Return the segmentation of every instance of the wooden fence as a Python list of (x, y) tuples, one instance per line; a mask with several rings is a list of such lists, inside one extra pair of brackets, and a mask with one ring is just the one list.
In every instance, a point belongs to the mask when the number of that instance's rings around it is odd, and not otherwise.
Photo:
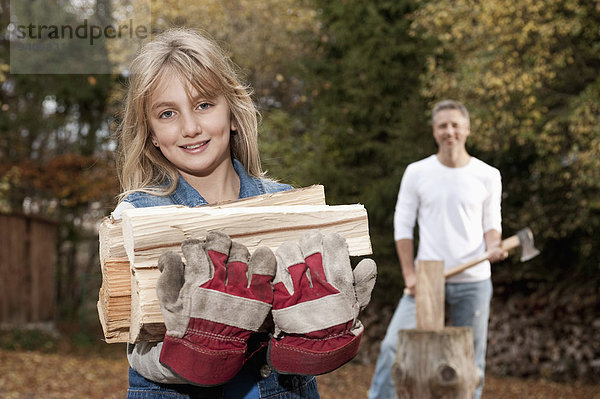
[(54, 222), (32, 216), (15, 214), (5, 215), (0, 214), (0, 326), (21, 326), (32, 323), (41, 323), (53, 321), (55, 311), (54, 275), (56, 252), (57, 226)]

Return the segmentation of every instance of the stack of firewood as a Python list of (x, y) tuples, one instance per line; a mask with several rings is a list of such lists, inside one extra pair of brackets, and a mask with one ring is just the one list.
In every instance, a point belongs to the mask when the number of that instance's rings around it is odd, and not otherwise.
[(158, 258), (166, 250), (180, 251), (180, 245), (185, 239), (192, 238), (202, 239), (211, 231), (219, 230), (227, 234), (234, 240), (246, 245), (251, 252), (260, 246), (267, 246), (274, 251), (285, 241), (299, 239), (304, 232), (315, 229), (324, 233), (336, 232), (346, 239), (351, 255), (359, 256), (371, 253), (366, 209), (361, 204), (330, 206), (326, 205), (323, 186), (313, 186), (306, 188), (265, 195), (238, 201), (194, 208), (172, 206), (132, 209), (124, 211), (122, 220), (107, 218), (103, 221), (99, 230), (101, 267), (103, 279), (97, 306), (106, 342), (123, 342), (154, 341), (162, 339), (165, 330), (155, 290), (156, 282), (160, 273), (157, 267)]
[(489, 369), (498, 374), (519, 377), (532, 377), (563, 381), (579, 380), (597, 382), (600, 377), (600, 290), (593, 280), (586, 284), (576, 283), (551, 284), (542, 282), (531, 282), (515, 290), (514, 284), (506, 285), (499, 282), (495, 285), (489, 326), (487, 360)]

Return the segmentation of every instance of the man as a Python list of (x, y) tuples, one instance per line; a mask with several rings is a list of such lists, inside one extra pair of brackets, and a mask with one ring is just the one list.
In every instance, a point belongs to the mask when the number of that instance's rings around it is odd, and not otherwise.
[[(479, 398), (482, 392), (490, 301), (492, 296), (491, 271), (490, 263), (507, 258), (507, 252), (501, 249), (501, 178), (498, 170), (471, 156), (466, 149), (466, 140), (470, 133), (470, 123), (467, 109), (458, 101), (446, 100), (435, 104), (432, 114), (433, 135), (438, 147), (438, 153), (408, 166), (401, 182), (394, 218), (396, 248), (406, 286), (405, 292), (393, 316), (384, 339), (369, 393), (371, 399), (392, 399), (396, 397), (394, 383), (391, 376), (391, 368), (395, 360), (399, 329), (416, 328), (415, 303), (414, 299), (416, 282), (415, 266), (418, 260), (443, 260), (446, 270), (474, 258), (487, 250), (492, 251), (489, 259), (448, 279), (445, 288), (445, 299), (449, 307), (452, 324), (456, 326), (470, 326), (473, 330), (476, 365), (481, 372), (481, 381), (474, 398)], [(419, 244), (416, 260), (414, 256), (413, 235), (416, 220), (419, 228)]]

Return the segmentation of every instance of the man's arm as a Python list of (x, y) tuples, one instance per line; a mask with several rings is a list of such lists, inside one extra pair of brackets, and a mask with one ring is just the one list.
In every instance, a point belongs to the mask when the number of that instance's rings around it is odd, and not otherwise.
[(484, 203), (483, 223), (484, 235), (484, 239), (486, 247), (486, 251), (490, 252), (489, 262), (497, 262), (505, 259), (508, 255), (507, 251), (502, 250), (501, 246), (501, 205), (502, 189), (501, 176), (499, 171), (495, 170), (489, 184), (490, 196)]
[(407, 168), (402, 179), (398, 195), (394, 216), (394, 234), (396, 251), (400, 262), (405, 283), (406, 284), (405, 293), (414, 296), (416, 283), (416, 275), (414, 261), (414, 241), (413, 237), (415, 224), (420, 203), (418, 192), (416, 185), (418, 177), (415, 173), (414, 165), (410, 164)]
[(412, 239), (399, 239), (401, 240), (395, 241), (397, 254), (402, 268), (402, 272), (406, 286), (405, 292), (411, 296), (415, 296), (416, 280), (416, 275), (414, 263), (414, 244)]
[(493, 229), (484, 233), (484, 240), (486, 245), (486, 249), (490, 254), (489, 259), (491, 263), (501, 261), (507, 258), (508, 252), (501, 248), (501, 233), (497, 230)]

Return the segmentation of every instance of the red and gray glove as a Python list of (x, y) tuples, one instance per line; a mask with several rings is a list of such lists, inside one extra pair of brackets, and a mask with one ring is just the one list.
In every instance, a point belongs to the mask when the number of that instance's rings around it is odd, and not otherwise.
[(275, 324), (275, 334), (269, 343), (268, 360), (271, 366), (281, 374), (317, 375), (329, 372), (348, 362), (356, 355), (364, 328), (358, 318), (358, 314), (369, 302), (376, 276), (376, 265), (372, 259), (364, 259), (352, 270), (346, 240), (338, 234), (330, 234), (323, 236), (319, 231), (312, 231), (305, 234), (298, 243), (288, 242), (281, 245), (276, 252), (277, 264), (277, 272), (273, 281), (274, 287), (273, 317)]
[(247, 341), (252, 332), (258, 331), (270, 311), (273, 298), (271, 282), (276, 270), (276, 259), (269, 248), (258, 248), (251, 257), (246, 247), (231, 240), (226, 234), (211, 231), (204, 242), (193, 238), (182, 243), (182, 250), (185, 261), (185, 266), (180, 255), (172, 251), (162, 254), (158, 264), (161, 274), (157, 283), (157, 293), (167, 331), (165, 336), (160, 355), (160, 362), (182, 378), (195, 385), (210, 386), (226, 383), (238, 373), (246, 359)]

